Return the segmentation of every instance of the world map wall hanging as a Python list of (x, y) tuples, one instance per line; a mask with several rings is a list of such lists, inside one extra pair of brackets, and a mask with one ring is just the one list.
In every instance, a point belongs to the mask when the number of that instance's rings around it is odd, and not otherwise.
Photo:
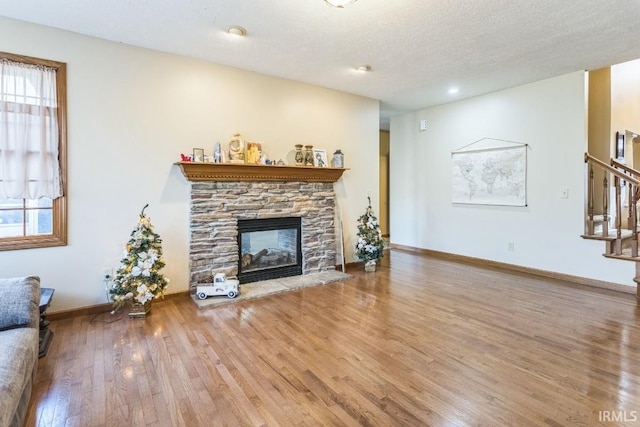
[(452, 152), (452, 203), (469, 204), (515, 206), (527, 206), (526, 188), (527, 144), (490, 138), (484, 138)]

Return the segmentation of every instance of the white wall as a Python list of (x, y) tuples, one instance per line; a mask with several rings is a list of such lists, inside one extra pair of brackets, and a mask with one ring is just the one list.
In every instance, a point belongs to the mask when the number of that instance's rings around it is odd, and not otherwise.
[(640, 84), (638, 76), (640, 75), (640, 59), (610, 66), (611, 80), (611, 141), (613, 142), (615, 138), (615, 132), (627, 130), (636, 133), (640, 132)]
[[(583, 154), (586, 150), (585, 79), (583, 71), (522, 86), (393, 118), (391, 122), (391, 243), (486, 259), (549, 271), (633, 286), (634, 264), (603, 258), (604, 243), (582, 240), (585, 195)], [(451, 204), (451, 152), (484, 137), (528, 143), (527, 207), (505, 207)], [(419, 119), (427, 119), (428, 131), (419, 132)], [(559, 198), (562, 188), (569, 189), (569, 199)], [(514, 242), (515, 251), (507, 251), (508, 242)]]
[(193, 147), (205, 148), (208, 155), (218, 140), (226, 145), (235, 131), (241, 131), (246, 138), (263, 142), (265, 151), (273, 158), (286, 158), (297, 142), (327, 149), (329, 160), (334, 149), (341, 148), (345, 154), (345, 166), (351, 169), (335, 187), (342, 208), (348, 261), (352, 261), (356, 219), (366, 209), (366, 195), (370, 194), (376, 207), (378, 203), (378, 102), (374, 100), (187, 58), (133, 47), (0, 17), (0, 51), (66, 62), (68, 73), (68, 157), (69, 243), (67, 247), (0, 252), (0, 272), (1, 276), (40, 275), (43, 286), (56, 288), (51, 313), (106, 302), (102, 278), (105, 267), (117, 267), (124, 246), (143, 206), (149, 202), (148, 213), (162, 239), (167, 267), (163, 270), (171, 281), (168, 294), (188, 290), (188, 244), (189, 184), (174, 164), (182, 153), (190, 153)]

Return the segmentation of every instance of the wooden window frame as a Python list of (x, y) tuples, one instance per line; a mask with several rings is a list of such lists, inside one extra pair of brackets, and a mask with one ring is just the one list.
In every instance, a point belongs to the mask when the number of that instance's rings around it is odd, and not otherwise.
[(67, 125), (67, 98), (66, 63), (21, 55), (0, 52), (0, 58), (5, 58), (12, 61), (27, 64), (40, 65), (56, 68), (56, 89), (57, 95), (59, 144), (58, 149), (58, 157), (60, 165), (61, 185), (63, 196), (52, 200), (52, 234), (0, 238), (0, 250), (13, 250), (63, 246), (67, 246)]

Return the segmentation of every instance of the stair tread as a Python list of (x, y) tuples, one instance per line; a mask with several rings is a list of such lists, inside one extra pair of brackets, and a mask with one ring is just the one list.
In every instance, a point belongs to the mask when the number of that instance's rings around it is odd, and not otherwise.
[(605, 257), (615, 259), (630, 261), (636, 262), (640, 262), (640, 255), (639, 257), (635, 257), (631, 256), (631, 248), (624, 248), (621, 254), (620, 255), (612, 254), (608, 254), (606, 253), (602, 255), (605, 256)]
[[(609, 241), (617, 239), (617, 229), (613, 229), (608, 231), (608, 235), (604, 237), (601, 233), (593, 234), (584, 234), (580, 236), (585, 239)], [(632, 237), (632, 231), (627, 229), (621, 229), (621, 239), (627, 239)]]

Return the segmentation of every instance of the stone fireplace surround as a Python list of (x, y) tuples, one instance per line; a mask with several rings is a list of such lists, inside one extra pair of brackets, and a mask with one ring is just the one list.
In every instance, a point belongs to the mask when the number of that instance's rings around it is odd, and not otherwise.
[(332, 182), (280, 181), (226, 181), (221, 182), (217, 181), (193, 181), (191, 187), (190, 232), (191, 236), (189, 260), (190, 280), (190, 293), (194, 295), (197, 284), (211, 281), (212, 274), (223, 272), (230, 276), (235, 276), (238, 272), (238, 267), (237, 220), (242, 219), (256, 219), (280, 217), (302, 217), (302, 275), (335, 269), (336, 260), (336, 243), (334, 227), (335, 195)]

